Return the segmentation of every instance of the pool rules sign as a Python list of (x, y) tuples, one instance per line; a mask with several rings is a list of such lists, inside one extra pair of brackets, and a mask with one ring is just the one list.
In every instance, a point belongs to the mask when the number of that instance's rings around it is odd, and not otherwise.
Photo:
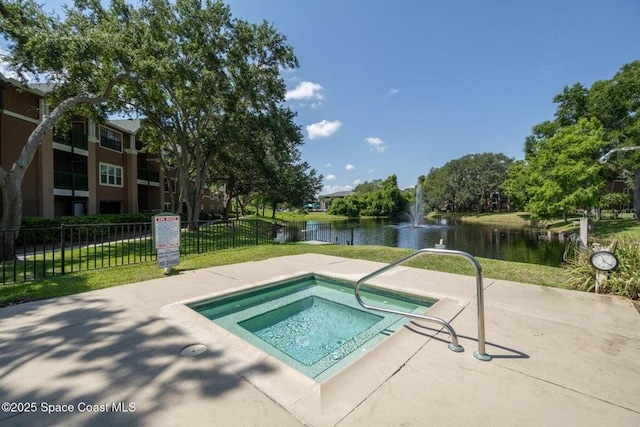
[(153, 217), (153, 231), (154, 245), (157, 255), (158, 266), (165, 269), (165, 273), (170, 273), (171, 267), (179, 264), (180, 232), (180, 216), (170, 213), (161, 213)]

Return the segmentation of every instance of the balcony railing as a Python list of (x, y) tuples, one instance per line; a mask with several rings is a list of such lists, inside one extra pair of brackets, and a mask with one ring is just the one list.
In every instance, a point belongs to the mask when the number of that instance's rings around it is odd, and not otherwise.
[(71, 131), (63, 132), (56, 130), (54, 132), (53, 141), (57, 143), (63, 144), (69, 146), (73, 148), (77, 148), (87, 150), (88, 146), (88, 137), (85, 133), (76, 131)]
[(54, 171), (54, 188), (63, 189), (77, 190), (84, 191), (88, 191), (88, 177), (87, 175), (58, 171)]
[(138, 174), (137, 179), (143, 181), (159, 183), (160, 181), (160, 176), (159, 172), (153, 171), (151, 171), (147, 169), (142, 168), (138, 168), (137, 173)]

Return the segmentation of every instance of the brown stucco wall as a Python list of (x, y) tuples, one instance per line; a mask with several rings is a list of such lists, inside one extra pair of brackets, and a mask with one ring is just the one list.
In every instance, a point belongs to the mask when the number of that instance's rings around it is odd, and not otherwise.
[(8, 86), (3, 92), (3, 109), (6, 109), (18, 114), (23, 115), (35, 119), (39, 119), (39, 103), (40, 97), (29, 92), (19, 90), (12, 86)]
[[(34, 119), (38, 119), (39, 109), (39, 98), (35, 95), (25, 92), (20, 92), (12, 87), (7, 87), (2, 92), (2, 114), (0, 126), (0, 163), (4, 169), (10, 169), (20, 154), (31, 133), (36, 127), (35, 123), (10, 115), (9, 111)], [(44, 178), (43, 173), (51, 174), (51, 177), (46, 176), (48, 180), (53, 180), (52, 170), (40, 171), (40, 165), (49, 165), (42, 161), (42, 149), (38, 148), (34, 157), (29, 166), (22, 182), (22, 211), (24, 216), (39, 216), (42, 212), (42, 203), (43, 191), (40, 185)], [(49, 136), (47, 142), (51, 142), (51, 137)]]
[[(95, 144), (95, 156), (93, 160), (95, 173), (96, 191), (96, 213), (100, 213), (100, 201), (117, 201), (121, 202), (121, 213), (128, 212), (126, 200), (126, 186), (127, 172), (125, 168), (125, 154), (99, 146), (99, 142)], [(100, 184), (100, 163), (107, 163), (115, 166), (119, 166), (123, 168), (123, 187), (117, 187), (107, 186)], [(99, 126), (96, 134), (99, 139)]]

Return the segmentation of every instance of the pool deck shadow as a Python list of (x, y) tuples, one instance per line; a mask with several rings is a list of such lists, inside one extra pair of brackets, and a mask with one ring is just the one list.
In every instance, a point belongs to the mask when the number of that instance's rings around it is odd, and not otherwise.
[[(338, 375), (318, 384), (230, 334), (226, 334), (188, 312), (183, 303), (310, 272), (355, 281), (384, 264), (322, 255), (307, 254), (205, 269), (154, 280), (0, 309), (0, 401), (11, 403), (0, 412), (0, 425), (72, 425), (76, 426), (127, 425), (178, 426), (212, 424), (223, 426), (399, 426), (448, 425), (535, 426), (599, 425), (639, 426), (640, 418), (640, 314), (630, 301), (615, 297), (590, 294), (485, 278), (486, 352), (494, 358), (486, 363), (472, 357), (478, 345), (475, 278), (404, 267), (398, 267), (376, 278), (374, 284), (445, 300), (428, 313), (449, 319), (466, 351), (458, 354), (447, 349), (449, 338), (436, 324), (415, 320)], [(181, 348), (199, 341), (209, 346), (207, 351), (195, 357), (179, 356)]]

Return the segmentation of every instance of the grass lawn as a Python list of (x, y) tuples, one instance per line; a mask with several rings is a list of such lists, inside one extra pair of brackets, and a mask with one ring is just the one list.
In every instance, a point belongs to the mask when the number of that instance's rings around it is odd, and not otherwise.
[(612, 219), (605, 219), (601, 220), (593, 220), (593, 228), (592, 232), (595, 237), (606, 239), (630, 237), (636, 239), (640, 239), (640, 222), (638, 221)]
[[(522, 212), (510, 212), (508, 213), (487, 213), (477, 214), (447, 213), (445, 216), (437, 213), (430, 213), (429, 217), (436, 218), (440, 216), (458, 219), (464, 222), (472, 223), (493, 224), (506, 224), (518, 226), (536, 226), (548, 229), (557, 233), (579, 233), (580, 223), (580, 217), (570, 217), (566, 223), (561, 219), (552, 219), (543, 221), (536, 223), (530, 219), (529, 214)], [(608, 240), (616, 238), (631, 237), (629, 238), (640, 239), (640, 221), (629, 219), (615, 219), (609, 218), (606, 212), (601, 220), (594, 219), (592, 222), (593, 227), (590, 234), (591, 238)]]
[[(163, 272), (154, 261), (131, 265), (127, 265), (96, 270), (83, 271), (23, 284), (0, 286), (0, 307), (24, 302), (51, 298), (163, 277)], [(204, 254), (183, 257), (180, 264), (175, 270), (175, 274), (189, 270), (250, 261), (256, 261), (275, 257), (308, 253), (316, 253), (389, 263), (407, 255), (413, 251), (407, 249), (373, 246), (363, 246), (313, 245), (294, 244), (290, 245), (263, 245), (231, 250), (221, 250)], [(565, 287), (563, 283), (566, 279), (565, 270), (552, 267), (479, 258), (485, 278), (501, 279), (548, 286)], [(474, 276), (473, 268), (467, 260), (456, 257), (446, 257), (427, 254), (406, 264), (413, 267)]]
[(514, 212), (494, 213), (492, 212), (471, 214), (473, 213), (457, 213), (451, 212), (444, 214), (436, 212), (431, 212), (426, 216), (430, 218), (439, 218), (441, 217), (457, 219), (463, 222), (489, 224), (506, 224), (520, 226), (528, 226), (533, 224), (528, 213), (524, 212)]
[[(290, 221), (294, 222), (299, 221), (317, 221), (324, 222), (341, 221), (349, 219), (349, 217), (336, 215), (331, 215), (325, 212), (307, 212), (294, 211), (290, 212), (276, 212), (275, 220)], [(255, 218), (267, 220), (273, 220), (271, 210), (265, 210), (265, 214), (263, 217), (260, 210), (260, 215), (254, 215), (246, 218)]]
[[(597, 239), (609, 240), (617, 238), (627, 238), (640, 239), (640, 221), (628, 219), (614, 219), (604, 218), (600, 220), (596, 219), (592, 219), (592, 228), (590, 232), (590, 237)], [(580, 218), (572, 218), (566, 223), (561, 220), (550, 222), (549, 227), (553, 232), (574, 233), (579, 233), (580, 229)]]

